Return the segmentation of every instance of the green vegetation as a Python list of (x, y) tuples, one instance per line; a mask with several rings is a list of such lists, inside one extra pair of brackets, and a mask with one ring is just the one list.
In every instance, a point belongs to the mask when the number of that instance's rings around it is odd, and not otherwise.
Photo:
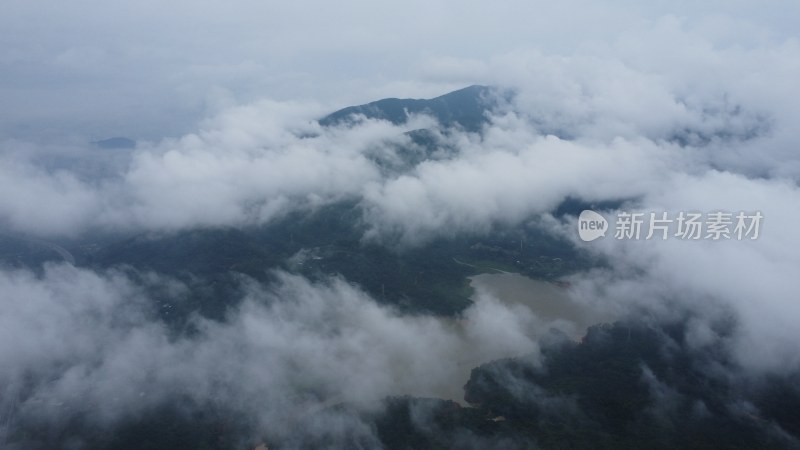
[(362, 237), (366, 229), (361, 220), (361, 209), (356, 201), (344, 201), (309, 212), (296, 212), (268, 226), (239, 229), (198, 229), (169, 234), (144, 234), (120, 240), (77, 254), (79, 260), (98, 269), (125, 266), (168, 274), (184, 281), (192, 287), (192, 298), (164, 312), (169, 321), (179, 320), (194, 309), (207, 317), (221, 318), (240, 296), (238, 288), (242, 274), (268, 283), (273, 269), (289, 270), (315, 280), (336, 274), (359, 285), (380, 302), (392, 305), (405, 313), (431, 313), (439, 315), (456, 315), (470, 305), (471, 290), (467, 277), (478, 273), (502, 271), (517, 272), (534, 278), (553, 279), (594, 265), (568, 242), (556, 238), (532, 224), (515, 227), (497, 227), (487, 235), (464, 235), (452, 238), (441, 238), (413, 248), (397, 248), (363, 241)]
[[(683, 322), (648, 326), (638, 323), (621, 323), (593, 326), (579, 345), (566, 340), (546, 350), (544, 366), (523, 358), (496, 361), (474, 369), (466, 388), (466, 399), (489, 416), (503, 416), (513, 429), (512, 436), (524, 436), (544, 448), (655, 448), (792, 448), (792, 437), (773, 431), (767, 424), (796, 433), (800, 408), (800, 392), (794, 379), (777, 377), (765, 385), (767, 389), (755, 389), (728, 377), (713, 375), (734, 372), (723, 348), (714, 346), (698, 351), (685, 343)], [(723, 335), (729, 333), (731, 324), (721, 323), (717, 331)], [(709, 371), (715, 365), (719, 371)]]

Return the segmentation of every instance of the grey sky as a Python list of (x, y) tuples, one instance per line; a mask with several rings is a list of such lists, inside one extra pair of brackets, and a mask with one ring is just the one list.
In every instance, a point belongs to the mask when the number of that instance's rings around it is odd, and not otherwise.
[(487, 59), (518, 50), (537, 49), (547, 54), (568, 55), (592, 51), (641, 31), (668, 14), (722, 45), (739, 44), (747, 46), (795, 37), (799, 6), (790, 0), (761, 3), (738, 1), (691, 2), (581, 1), (549, 2), (538, 1), (470, 2), (438, 1), (371, 2), (363, 1), (322, 2), (196, 1), (154, 2), (84, 1), (74, 2), (6, 0), (0, 22), (0, 135), (45, 138), (74, 134), (93, 137), (124, 135), (150, 139), (189, 132), (196, 121), (230, 103), (247, 103), (261, 98), (317, 100), (332, 108), (388, 96), (430, 96), (467, 83), (486, 82), (485, 74), (462, 71), (456, 74), (436, 69), (450, 58)]

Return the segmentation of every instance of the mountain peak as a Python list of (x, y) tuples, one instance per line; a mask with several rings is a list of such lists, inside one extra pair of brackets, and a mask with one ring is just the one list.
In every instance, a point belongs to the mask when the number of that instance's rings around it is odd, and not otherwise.
[(401, 124), (406, 122), (409, 114), (428, 114), (437, 119), (442, 126), (447, 127), (459, 126), (468, 131), (478, 132), (486, 121), (486, 112), (490, 111), (496, 104), (492, 88), (480, 85), (473, 85), (430, 99), (410, 99), (388, 98), (361, 105), (344, 108), (328, 115), (318, 121), (322, 126), (333, 126), (351, 123), (355, 120), (355, 116), (362, 115), (368, 118), (387, 120), (394, 124)]
[(136, 141), (132, 139), (125, 137), (114, 137), (106, 139), (93, 141), (92, 140), (92, 144), (100, 148), (105, 149), (132, 149), (136, 147)]

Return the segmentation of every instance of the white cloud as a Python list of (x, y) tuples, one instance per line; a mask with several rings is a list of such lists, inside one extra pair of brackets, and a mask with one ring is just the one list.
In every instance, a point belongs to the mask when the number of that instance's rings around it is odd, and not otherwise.
[[(578, 1), (457, 7), (445, 1), (378, 7), (358, 2), (317, 5), (316, 15), (301, 6), (237, 2), (232, 6), (131, 4), (124, 14), (104, 1), (78, 9), (61, 5), (46, 15), (31, 3), (11, 1), (0, 18), (0, 91), (7, 100), (0, 107), (0, 225), (8, 230), (42, 236), (76, 235), (92, 230), (178, 230), (201, 226), (239, 226), (265, 223), (287, 212), (346, 198), (361, 199), (370, 239), (415, 244), (437, 236), (489, 231), (494, 223), (515, 224), (551, 209), (569, 195), (590, 201), (630, 197), (641, 210), (761, 210), (765, 217), (761, 238), (751, 242), (666, 242), (622, 243), (606, 238), (591, 245), (610, 261), (610, 268), (576, 277), (575, 294), (625, 311), (641, 305), (658, 314), (674, 314), (676, 304), (693, 310), (706, 320), (732, 310), (740, 324), (730, 350), (748, 370), (800, 370), (797, 350), (798, 234), (798, 142), (800, 54), (796, 28), (797, 4), (785, 1), (772, 8), (741, 2), (674, 3), (657, 7), (625, 1), (596, 5)], [(25, 400), (24, 408), (59, 415), (64, 407), (96, 406), (113, 418), (116, 404), (145, 405), (162, 394), (187, 392), (204, 401), (226, 401), (254, 411), (269, 403), (284, 413), (310, 385), (326, 396), (364, 403), (398, 391), (436, 392), (453, 379), (452, 355), (469, 351), (470, 358), (534, 350), (536, 319), (487, 301), (471, 308), (469, 330), (460, 334), (436, 319), (400, 317), (340, 280), (316, 285), (285, 275), (272, 292), (256, 285), (227, 323), (201, 322), (200, 336), (174, 338), (142, 311), (149, 298), (124, 275), (50, 266), (40, 278), (26, 272), (1, 272), (0, 357), (10, 369), (0, 372), (8, 399), (31, 371), (51, 380)], [(386, 176), (368, 155), (407, 141), (402, 132), (431, 125), (429, 119), (416, 118), (402, 128), (371, 120), (350, 129), (321, 128), (313, 121), (337, 105), (373, 100), (375, 96), (425, 95), (475, 81), (516, 91), (516, 98), (494, 115), (482, 136), (454, 132), (444, 138), (459, 151), (452, 158), (425, 162), (404, 174)], [(110, 157), (74, 143), (117, 134), (153, 139)], [(707, 320), (690, 326), (691, 342), (705, 346), (711, 339)], [(318, 96), (325, 105), (286, 100)], [(559, 228), (574, 238), (574, 223)], [(34, 136), (29, 143), (5, 137)], [(195, 126), (200, 115), (212, 117)]]
[[(174, 337), (152, 313), (164, 305), (147, 295), (143, 286), (121, 271), (99, 273), (64, 265), (47, 267), (39, 277), (27, 271), (0, 271), (0, 289), (5, 299), (0, 305), (0, 353), (5, 369), (0, 372), (3, 406), (5, 424), (29, 420), (45, 420), (56, 426), (71, 415), (89, 411), (94, 420), (110, 424), (172, 398), (191, 398), (199, 405), (213, 405), (257, 418), (269, 435), (280, 436), (290, 425), (325, 406), (344, 401), (366, 408), (388, 395), (449, 396), (458, 400), (471, 368), (496, 357), (537, 353), (536, 336), (549, 327), (526, 310), (512, 310), (487, 297), (466, 311), (462, 322), (419, 316), (402, 316), (380, 305), (341, 278), (314, 284), (303, 278), (279, 273), (275, 284), (267, 287), (250, 282), (241, 306), (232, 310), (224, 323), (197, 318), (198, 334)], [(190, 300), (181, 284), (149, 274), (141, 274), (151, 287), (162, 287), (173, 294), (165, 304), (175, 306)]]
[[(660, 191), (648, 194), (635, 205), (636, 210), (659, 213), (667, 210), (673, 218), (680, 211), (760, 211), (764, 216), (758, 239), (720, 241), (702, 240), (681, 241), (677, 239), (637, 241), (618, 240), (611, 238), (580, 245), (605, 257), (611, 266), (609, 270), (576, 276), (576, 293), (593, 301), (628, 310), (632, 307), (642, 306), (664, 315), (680, 314), (684, 311), (694, 311), (703, 320), (713, 321), (732, 314), (736, 321), (736, 331), (729, 349), (741, 367), (758, 372), (792, 372), (800, 369), (800, 359), (795, 344), (800, 337), (796, 322), (800, 309), (795, 294), (800, 287), (794, 274), (800, 269), (800, 257), (795, 250), (800, 244), (800, 235), (794, 231), (800, 217), (790, 205), (800, 202), (800, 192), (795, 184), (780, 180), (751, 179), (726, 172), (710, 171), (698, 176), (675, 175)], [(577, 241), (571, 221), (562, 232)]]

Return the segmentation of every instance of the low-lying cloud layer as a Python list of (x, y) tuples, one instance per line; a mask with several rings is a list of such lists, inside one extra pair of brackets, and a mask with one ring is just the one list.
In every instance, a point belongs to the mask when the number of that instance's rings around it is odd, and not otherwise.
[[(710, 17), (700, 23), (671, 16), (642, 22), (607, 40), (588, 43), (570, 54), (522, 48), (472, 58), (430, 57), (418, 70), (429, 86), (482, 83), (512, 94), (488, 115), (482, 133), (434, 130), (442, 145), (457, 151), (397, 173), (376, 162), (413, 143), (405, 131), (436, 127), (431, 117), (412, 117), (403, 125), (364, 119), (349, 127), (322, 127), (315, 121), (328, 110), (317, 104), (265, 100), (225, 108), (182, 137), (141, 142), (134, 150), (97, 149), (76, 141), (45, 145), (8, 137), (0, 143), (0, 225), (4, 231), (51, 239), (82, 237), (98, 232), (180, 231), (205, 227), (242, 227), (267, 224), (291, 212), (304, 211), (345, 199), (357, 202), (368, 241), (395, 247), (423, 245), (438, 237), (490, 232), (496, 224), (516, 226), (533, 219), (603, 260), (605, 267), (571, 277), (573, 296), (625, 316), (669, 317), (687, 309), (693, 312), (688, 341), (699, 347), (718, 343), (710, 323), (731, 314), (737, 326), (723, 344), (743, 374), (790, 373), (800, 370), (797, 291), (800, 265), (798, 234), (800, 111), (800, 45), (792, 33), (769, 34), (757, 21), (745, 27), (752, 39), (735, 36), (746, 19)], [(245, 282), (246, 300), (222, 322), (195, 318), (196, 332), (177, 335), (158, 319), (152, 308), (169, 308), (150, 297), (142, 279), (160, 287), (172, 301), (191, 301), (186, 286), (154, 274), (132, 278), (121, 269), (100, 272), (65, 265), (48, 267), (39, 275), (25, 270), (0, 272), (0, 381), (5, 429), (27, 422), (60, 424), (61, 417), (86, 413), (101, 423), (113, 423), (176, 396), (254, 416), (267, 433), (281, 434), (308, 414), (340, 401), (365, 407), (390, 394), (451, 395), (455, 378), (485, 358), (536, 353), (542, 322), (525, 309), (510, 309), (486, 298), (466, 311), (462, 325), (428, 317), (402, 317), (339, 278), (317, 283), (280, 273), (272, 286)], [(585, 201), (624, 200), (621, 209), (648, 212), (760, 211), (764, 217), (760, 239), (724, 242), (667, 240), (579, 242), (573, 218), (548, 215), (568, 197)], [(65, 50), (63, 64), (89, 60), (93, 53)], [(19, 60), (19, 56), (2, 53), (0, 65)]]
[[(770, 46), (720, 48), (674, 19), (664, 21), (637, 38), (654, 45), (670, 39), (688, 50), (657, 55), (645, 52), (627, 38), (593, 56), (560, 57), (520, 51), (482, 61), (454, 60), (440, 70), (443, 76), (469, 68), (476, 78), (514, 92), (513, 101), (495, 112), (482, 135), (448, 133), (443, 142), (459, 149), (454, 158), (426, 162), (406, 173), (385, 177), (371, 155), (390, 152), (393, 144), (410, 142), (401, 132), (432, 125), (422, 117), (400, 127), (370, 120), (352, 128), (322, 128), (314, 121), (325, 112), (317, 105), (264, 101), (229, 109), (202, 124), (199, 132), (140, 146), (126, 156), (109, 157), (96, 149), (79, 152), (81, 158), (70, 160), (55, 148), (55, 158), (13, 139), (3, 142), (0, 167), (4, 195), (0, 203), (0, 219), (8, 228), (40, 235), (74, 235), (89, 229), (183, 229), (198, 226), (236, 226), (265, 223), (292, 209), (308, 207), (346, 197), (363, 199), (367, 220), (377, 234), (387, 230), (411, 241), (454, 228), (485, 230), (493, 221), (518, 222), (535, 213), (547, 211), (567, 195), (588, 199), (636, 197), (659, 191), (671, 174), (700, 174), (713, 169), (760, 177), (798, 178), (795, 123), (800, 115), (794, 98), (799, 44), (791, 40)], [(106, 167), (102, 176), (86, 174), (85, 159), (94, 158)]]
[[(245, 280), (244, 301), (223, 323), (196, 317), (196, 333), (175, 336), (157, 317), (154, 311), (191, 300), (185, 285), (153, 274), (138, 274), (135, 281), (122, 270), (98, 273), (65, 265), (48, 266), (40, 276), (24, 270), (0, 272), (0, 290), (5, 298), (0, 307), (0, 355), (5, 367), (0, 374), (3, 433), (20, 426), (44, 425), (70, 439), (67, 419), (84, 416), (101, 426), (112, 426), (176, 399), (191, 400), (197, 408), (214, 408), (252, 418), (265, 434), (284, 439), (311, 415), (341, 402), (372, 408), (387, 395), (449, 396), (458, 401), (471, 368), (495, 357), (537, 353), (536, 337), (550, 327), (523, 307), (505, 306), (491, 298), (483, 298), (465, 312), (461, 321), (399, 315), (340, 278), (314, 284), (299, 276), (277, 273), (277, 281), (269, 287)], [(147, 295), (146, 288), (168, 294), (165, 304)], [(15, 443), (15, 435), (5, 436), (6, 443)]]

